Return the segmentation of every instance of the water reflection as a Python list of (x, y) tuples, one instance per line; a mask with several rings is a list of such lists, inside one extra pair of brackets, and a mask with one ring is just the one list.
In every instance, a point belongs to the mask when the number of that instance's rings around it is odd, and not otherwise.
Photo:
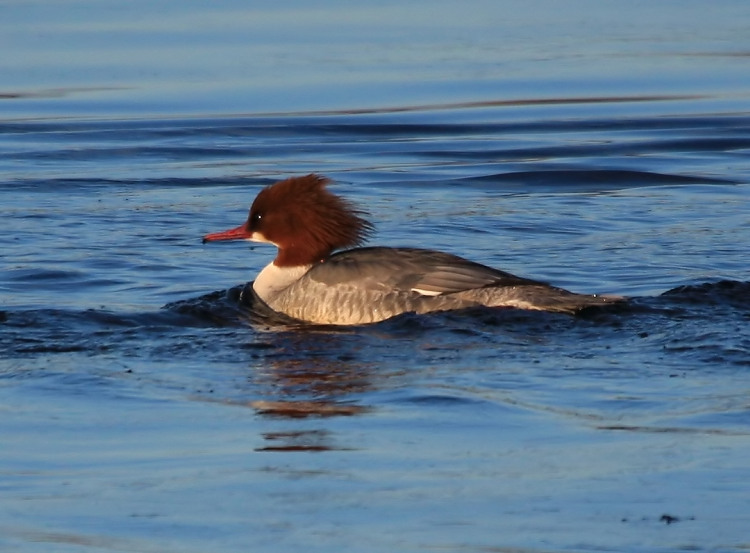
[(266, 337), (275, 347), (266, 351), (260, 362), (251, 368), (253, 385), (262, 397), (248, 403), (259, 415), (272, 421), (282, 421), (282, 428), (261, 433), (265, 443), (258, 451), (325, 451), (343, 449), (335, 443), (335, 435), (329, 428), (321, 427), (316, 420), (334, 417), (360, 415), (370, 410), (370, 406), (362, 404), (361, 400), (377, 387), (375, 364), (361, 361), (362, 340), (352, 333), (301, 330), (294, 332), (269, 333)]
[(311, 430), (303, 431), (294, 431), (269, 432), (261, 434), (268, 443), (268, 445), (254, 449), (256, 451), (283, 452), (319, 452), (333, 450), (339, 450), (343, 448), (335, 446), (331, 437), (331, 433), (325, 430)]
[[(207, 320), (215, 324), (233, 326), (251, 324), (257, 333), (252, 335), (251, 342), (238, 346), (249, 354), (251, 361), (248, 371), (253, 389), (260, 392), (261, 398), (240, 404), (250, 406), (263, 416), (288, 419), (357, 415), (366, 411), (367, 406), (357, 404), (356, 396), (362, 396), (374, 388), (373, 379), (375, 363), (371, 352), (366, 351), (368, 342), (355, 330), (348, 328), (312, 326), (295, 321), (274, 312), (259, 300), (250, 284), (167, 305), (167, 309)], [(291, 437), (298, 437), (298, 433), (290, 433)], [(279, 434), (274, 434), (274, 440), (279, 439)]]
[(300, 408), (288, 408), (288, 414), (296, 417), (303, 416), (307, 413), (327, 416), (331, 414), (353, 414), (351, 403), (353, 394), (363, 394), (372, 389), (372, 362), (365, 363), (359, 360), (358, 350), (363, 346), (360, 341), (350, 339), (354, 336), (336, 332), (328, 333), (321, 331), (282, 332), (272, 336), (272, 341), (277, 344), (277, 348), (265, 356), (263, 366), (255, 369), (255, 384), (268, 391), (270, 398), (257, 402), (264, 412), (276, 412), (270, 406), (298, 404)]
[[(260, 373), (260, 377), (267, 382), (260, 382), (274, 391), (273, 395), (277, 397), (301, 399), (312, 401), (339, 400), (343, 397), (368, 391), (371, 387), (368, 371), (358, 361), (339, 358), (335, 360), (315, 357), (305, 357), (288, 360), (270, 360)], [(309, 350), (302, 355), (317, 355)], [(303, 336), (303, 340), (308, 341), (308, 336)], [(321, 338), (313, 335), (312, 340)]]

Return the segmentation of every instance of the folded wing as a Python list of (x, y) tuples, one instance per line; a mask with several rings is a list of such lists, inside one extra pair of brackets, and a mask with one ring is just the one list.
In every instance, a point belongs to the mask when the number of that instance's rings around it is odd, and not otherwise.
[(486, 287), (541, 285), (545, 283), (519, 277), (448, 253), (414, 248), (395, 248), (371, 247), (337, 253), (312, 268), (308, 275), (313, 280), (332, 286), (348, 284), (371, 290), (396, 290), (428, 296), (435, 296)]

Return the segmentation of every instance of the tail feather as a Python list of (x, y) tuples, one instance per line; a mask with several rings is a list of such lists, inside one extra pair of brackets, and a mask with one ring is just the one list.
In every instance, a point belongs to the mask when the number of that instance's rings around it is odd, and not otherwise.
[(626, 301), (624, 297), (611, 295), (591, 295), (574, 293), (560, 288), (542, 285), (523, 285), (525, 286), (491, 287), (468, 291), (457, 294), (465, 299), (470, 299), (491, 307), (513, 307), (517, 308), (574, 314), (586, 308), (612, 305)]

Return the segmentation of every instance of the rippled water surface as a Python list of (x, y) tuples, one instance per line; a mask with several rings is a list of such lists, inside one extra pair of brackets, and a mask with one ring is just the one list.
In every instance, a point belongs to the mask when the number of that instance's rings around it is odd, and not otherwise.
[[(628, 10), (600, 2), (558, 2), (380, 3), (357, 6), (225, 2), (211, 7), (179, 2), (82, 5), (73, 1), (8, 3), (3, 9), (0, 40), (16, 54), (0, 62), (7, 79), (0, 85), (0, 209), (4, 229), (0, 271), (0, 550), (13, 552), (456, 551), (745, 551), (750, 549), (750, 255), (750, 5), (743, 2), (630, 3)], [(275, 254), (270, 246), (244, 243), (201, 245), (201, 235), (241, 224), (257, 191), (276, 180), (312, 171), (334, 179), (332, 189), (368, 210), (377, 230), (370, 244), (431, 247), (580, 292), (626, 295), (628, 305), (578, 316), (489, 309), (398, 318), (371, 326), (340, 328), (280, 326), (238, 299), (241, 290)]]

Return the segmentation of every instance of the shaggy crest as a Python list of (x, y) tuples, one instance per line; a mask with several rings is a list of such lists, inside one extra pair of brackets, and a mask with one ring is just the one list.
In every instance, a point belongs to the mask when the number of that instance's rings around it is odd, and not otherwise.
[(361, 216), (364, 212), (355, 208), (350, 202), (331, 193), (326, 187), (330, 179), (313, 174), (307, 176), (290, 178), (268, 186), (259, 193), (252, 205), (246, 226), (249, 232), (257, 232), (278, 246), (279, 253), (274, 263), (278, 266), (295, 266), (313, 263), (325, 259), (335, 250), (362, 245), (374, 227)]

